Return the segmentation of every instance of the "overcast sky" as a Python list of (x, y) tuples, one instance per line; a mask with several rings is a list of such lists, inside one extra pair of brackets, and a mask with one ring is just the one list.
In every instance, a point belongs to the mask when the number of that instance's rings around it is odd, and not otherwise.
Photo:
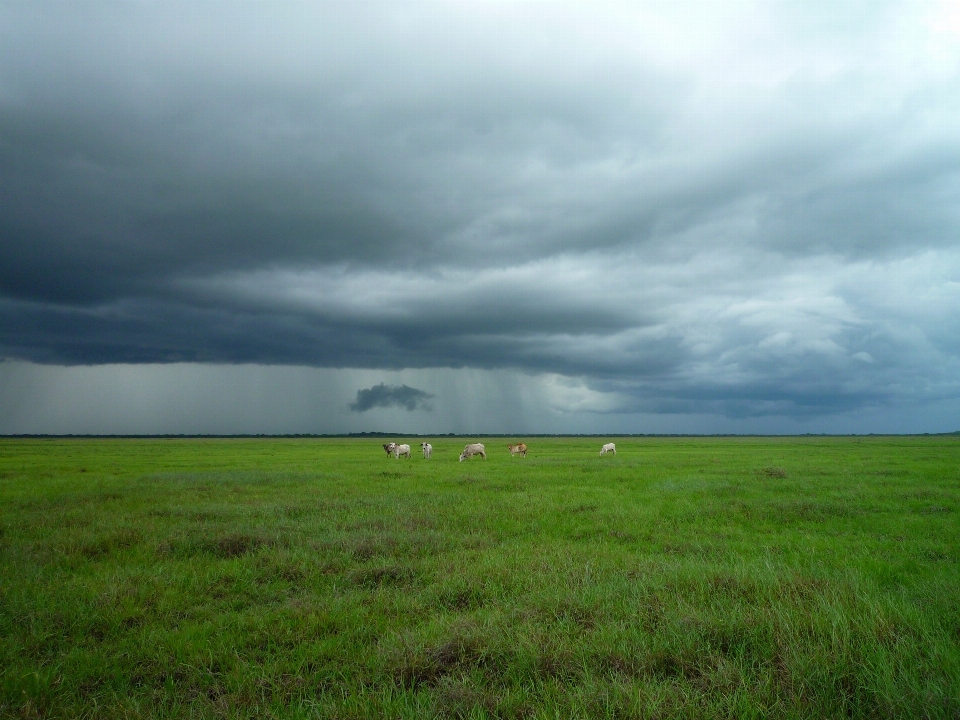
[(938, 432), (960, 430), (960, 6), (955, 2), (470, 3), (0, 2), (0, 359), (0, 432), (652, 432)]

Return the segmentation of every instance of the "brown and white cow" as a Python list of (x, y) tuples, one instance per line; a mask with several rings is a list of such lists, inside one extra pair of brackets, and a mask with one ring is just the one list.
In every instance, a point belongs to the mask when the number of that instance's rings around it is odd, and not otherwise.
[(518, 444), (508, 444), (508, 448), (512, 457), (518, 454), (522, 457), (526, 457), (527, 447), (523, 442)]
[(388, 456), (392, 456), (396, 449), (396, 442), (390, 442), (382, 445), (382, 446)]

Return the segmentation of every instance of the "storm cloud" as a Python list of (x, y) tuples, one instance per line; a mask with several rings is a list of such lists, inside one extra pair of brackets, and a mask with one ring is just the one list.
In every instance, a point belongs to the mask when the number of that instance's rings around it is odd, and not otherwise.
[[(0, 358), (59, 366), (188, 364), (290, 366), (352, 370), (509, 372), (555, 389), (567, 382), (583, 391), (536, 395), (547, 406), (568, 397), (570, 412), (613, 415), (825, 418), (870, 410), (895, 416), (909, 406), (960, 401), (960, 16), (954, 3), (803, 4), (799, 3), (591, 3), (228, 4), (192, 3), (0, 3)], [(382, 383), (361, 391), (351, 409), (424, 408), (423, 399)]]
[(374, 408), (402, 407), (411, 412), (419, 408), (428, 411), (433, 409), (428, 400), (434, 396), (420, 389), (410, 387), (405, 384), (398, 386), (391, 386), (381, 383), (370, 388), (358, 390), (355, 402), (350, 404), (350, 410), (357, 412), (364, 412)]

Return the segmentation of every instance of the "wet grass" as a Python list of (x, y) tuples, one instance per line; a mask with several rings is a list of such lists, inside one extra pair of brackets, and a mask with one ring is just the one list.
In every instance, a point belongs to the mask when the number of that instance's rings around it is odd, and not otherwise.
[(618, 456), (598, 458), (598, 440), (569, 438), (532, 440), (528, 458), (509, 458), (505, 440), (488, 440), (489, 461), (456, 462), (464, 441), (436, 438), (433, 460), (392, 460), (371, 440), (0, 440), (0, 717), (600, 717), (604, 718), (731, 717), (959, 717), (960, 707), (960, 438), (617, 439)]

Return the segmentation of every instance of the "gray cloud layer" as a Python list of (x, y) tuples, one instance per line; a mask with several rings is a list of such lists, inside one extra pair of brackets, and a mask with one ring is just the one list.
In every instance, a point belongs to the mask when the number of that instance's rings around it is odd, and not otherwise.
[(616, 399), (596, 412), (814, 415), (960, 397), (960, 19), (951, 6), (890, 3), (829, 9), (792, 3), (628, 5), (455, 4), (268, 5), (194, 4), (0, 3), (0, 356), (54, 364), (214, 362), (361, 368), (503, 368), (581, 378), (588, 388)]

